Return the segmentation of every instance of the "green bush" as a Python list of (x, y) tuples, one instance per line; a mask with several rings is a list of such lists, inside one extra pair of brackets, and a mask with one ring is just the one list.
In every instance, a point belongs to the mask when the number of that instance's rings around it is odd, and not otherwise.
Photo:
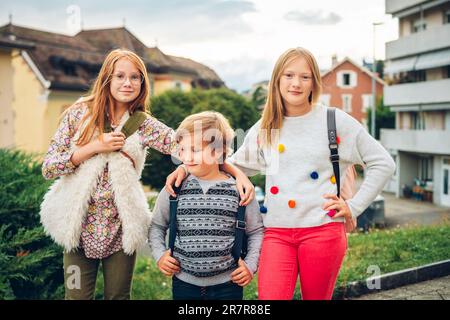
[(44, 180), (41, 173), (41, 164), (32, 156), (19, 151), (0, 149), (0, 202), (2, 206), (0, 210), (0, 299), (58, 299), (63, 297), (63, 290), (62, 249), (53, 243), (51, 239), (45, 235), (39, 219), (40, 204), (51, 182)]

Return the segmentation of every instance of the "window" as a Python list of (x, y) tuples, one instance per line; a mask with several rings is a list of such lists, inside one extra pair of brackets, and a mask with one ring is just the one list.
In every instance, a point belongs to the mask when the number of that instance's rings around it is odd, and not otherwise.
[(343, 76), (343, 85), (345, 86), (349, 86), (351, 85), (350, 78), (350, 74), (348, 73), (344, 73)]
[(412, 125), (412, 129), (417, 130), (424, 130), (425, 128), (425, 121), (424, 116), (422, 112), (412, 112), (411, 115)]
[(447, 65), (445, 68), (445, 74), (444, 72), (445, 78), (450, 78), (450, 65)]
[(349, 70), (343, 70), (338, 72), (337, 73), (337, 77), (336, 82), (339, 87), (344, 88), (352, 88), (357, 86), (357, 73), (353, 71)]
[(424, 70), (417, 70), (415, 71), (411, 71), (407, 73), (406, 78), (404, 82), (411, 83), (415, 82), (419, 82), (426, 81), (426, 71)]
[(363, 94), (362, 97), (362, 110), (367, 113), (368, 109), (370, 109), (373, 105), (373, 101), (372, 99), (373, 95), (371, 94)]
[(449, 193), (448, 187), (449, 183), (449, 171), (448, 169), (444, 169), (443, 186), (443, 193), (444, 195), (448, 195)]
[(181, 82), (177, 81), (175, 84), (175, 88), (181, 90), (182, 89), (182, 85)]
[(450, 22), (450, 10), (448, 10), (444, 12), (444, 24), (449, 24)]
[(433, 158), (431, 157), (423, 157), (419, 159), (419, 179), (423, 181), (432, 181), (433, 179)]
[(351, 113), (352, 111), (352, 95), (350, 94), (343, 94), (342, 97), (342, 106), (344, 111), (348, 113)]
[(412, 29), (412, 33), (417, 33), (423, 31), (425, 31), (427, 27), (426, 21), (422, 19), (418, 19), (413, 22)]
[(426, 81), (426, 71), (424, 70), (417, 70), (419, 71), (415, 71), (415, 78), (416, 82)]

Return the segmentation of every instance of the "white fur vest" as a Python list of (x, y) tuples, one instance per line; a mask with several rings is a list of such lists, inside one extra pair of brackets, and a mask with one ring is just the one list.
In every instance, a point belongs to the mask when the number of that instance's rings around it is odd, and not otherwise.
[[(63, 246), (67, 253), (78, 248), (82, 229), (82, 223), (86, 216), (90, 198), (97, 185), (99, 178), (108, 162), (109, 171), (114, 199), (122, 225), (122, 243), (124, 252), (131, 255), (141, 246), (146, 243), (151, 216), (143, 189), (139, 180), (144, 166), (147, 149), (142, 147), (139, 141), (139, 135), (135, 131), (125, 142), (123, 149), (135, 162), (136, 169), (130, 160), (119, 152), (101, 153), (81, 163), (75, 172), (61, 177), (55, 181), (46, 194), (42, 203), (40, 212), (41, 220), (46, 232), (57, 243)], [(116, 131), (119, 131), (129, 116), (127, 112)], [(78, 129), (73, 141), (77, 139), (81, 130)]]

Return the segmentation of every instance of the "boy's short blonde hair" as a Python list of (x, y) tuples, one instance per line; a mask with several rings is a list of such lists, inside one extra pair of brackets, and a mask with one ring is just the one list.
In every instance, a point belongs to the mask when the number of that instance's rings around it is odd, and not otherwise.
[(195, 114), (193, 114), (185, 118), (177, 129), (176, 134), (176, 139), (179, 143), (183, 137), (188, 134), (201, 135), (202, 141), (208, 143), (215, 150), (222, 150), (224, 160), (232, 151), (232, 144), (234, 136), (234, 132), (229, 123), (229, 122), (221, 113), (213, 111), (206, 111)]

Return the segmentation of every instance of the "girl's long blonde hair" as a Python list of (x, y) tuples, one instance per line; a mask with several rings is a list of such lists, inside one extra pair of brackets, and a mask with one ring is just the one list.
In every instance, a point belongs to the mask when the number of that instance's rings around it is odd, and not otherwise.
[(79, 102), (84, 103), (88, 106), (88, 110), (81, 121), (81, 124), (90, 117), (89, 121), (81, 133), (77, 143), (79, 145), (86, 145), (92, 138), (97, 128), (100, 135), (104, 133), (105, 123), (105, 115), (108, 114), (110, 119), (114, 119), (114, 99), (110, 91), (110, 85), (114, 70), (115, 63), (121, 58), (125, 58), (131, 61), (139, 71), (143, 79), (139, 94), (134, 101), (132, 101), (129, 107), (129, 111), (131, 114), (137, 110), (147, 112), (150, 88), (148, 74), (144, 63), (140, 57), (131, 51), (124, 49), (115, 49), (108, 54), (92, 87), (89, 95), (82, 98)]
[(272, 130), (280, 130), (282, 126), (285, 113), (285, 109), (279, 87), (281, 75), (288, 64), (298, 58), (304, 58), (311, 70), (312, 74), (313, 87), (308, 101), (313, 105), (318, 102), (321, 92), (321, 79), (319, 67), (312, 53), (305, 49), (299, 47), (289, 49), (282, 54), (278, 59), (274, 67), (269, 85), (268, 96), (262, 117), (259, 135), (259, 139), (263, 145), (271, 146), (274, 141), (275, 137), (272, 137)]

